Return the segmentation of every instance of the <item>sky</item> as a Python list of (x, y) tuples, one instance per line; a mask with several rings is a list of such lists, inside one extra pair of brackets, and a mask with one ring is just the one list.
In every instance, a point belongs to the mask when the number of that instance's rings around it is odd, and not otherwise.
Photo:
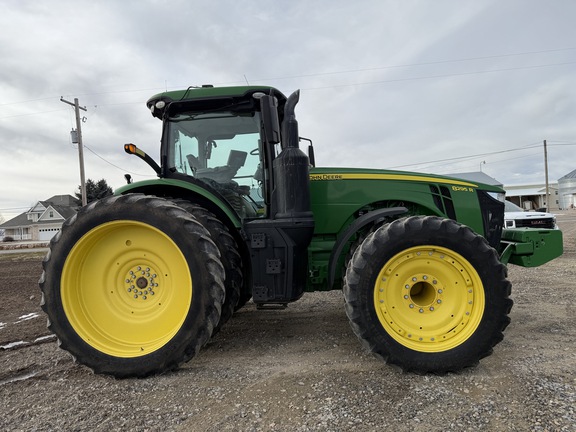
[(124, 174), (129, 172), (135, 181), (155, 177), (151, 169), (141, 160), (124, 152), (122, 144), (132, 142), (158, 160), (161, 123), (148, 112), (145, 103), (155, 93), (205, 84), (222, 85), (272, 85), (287, 95), (300, 88), (300, 102), (296, 109), (301, 136), (313, 139), (317, 166), (384, 168), (441, 174), (482, 171), (506, 185), (545, 183), (544, 139), (547, 143), (550, 183), (576, 169), (576, 2), (569, 0), (360, 0), (352, 1), (176, 0), (51, 0), (1, 0), (0, 9), (0, 219), (7, 220), (31, 208), (38, 200), (79, 191), (80, 175), (78, 148), (70, 139), (70, 130), (76, 127), (73, 107), (59, 100), (80, 101), (81, 110), (86, 179), (105, 180), (113, 189), (125, 184)]

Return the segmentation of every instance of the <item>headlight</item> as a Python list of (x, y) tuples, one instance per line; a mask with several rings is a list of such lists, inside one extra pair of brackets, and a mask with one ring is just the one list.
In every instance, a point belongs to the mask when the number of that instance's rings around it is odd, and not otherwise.
[(486, 192), (489, 196), (498, 201), (503, 202), (505, 201), (505, 193), (490, 192)]

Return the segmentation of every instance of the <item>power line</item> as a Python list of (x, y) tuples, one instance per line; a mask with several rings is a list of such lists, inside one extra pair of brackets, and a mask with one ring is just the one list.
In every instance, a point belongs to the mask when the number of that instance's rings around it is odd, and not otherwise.
[[(418, 77), (402, 78), (352, 83), (315, 87), (302, 87), (302, 90), (320, 90), (359, 86), (426, 80), (430, 79), (445, 78), (476, 75), (492, 73), (542, 68), (556, 66), (562, 66), (576, 64), (576, 61), (555, 63), (505, 68), (477, 71), (454, 73), (431, 75), (427, 75)], [(361, 69), (349, 71), (342, 71), (282, 77), (263, 79), (256, 79), (252, 81), (277, 81), (287, 79), (316, 77), (314, 76), (332, 75), (345, 73), (392, 68), (406, 67), (412, 65), (398, 65), (367, 69)], [(155, 89), (135, 89), (132, 90), (87, 93), (81, 94), (84, 96), (90, 96), (106, 94), (131, 93), (154, 90)], [(134, 105), (142, 103), (140, 102), (122, 102), (118, 103), (105, 103), (97, 104), (101, 106), (128, 105)], [(241, 81), (230, 81), (228, 82), (219, 82), (213, 84), (215, 85), (224, 85), (237, 84)], [(18, 116), (32, 115), (36, 113), (16, 115)], [(186, 85), (180, 86), (171, 88), (182, 88)], [(156, 88), (155, 90), (165, 90), (162, 88)], [(0, 117), (0, 119), (12, 117)]]
[(429, 164), (441, 162), (461, 160), (471, 159), (498, 154), (511, 152), (529, 149), (537, 146), (536, 144), (532, 144), (532, 145), (511, 149), (473, 155), (449, 158), (432, 161), (427, 161), (419, 163), (408, 164), (404, 165), (389, 167), (391, 169), (403, 168), (412, 166)]
[(26, 206), (28, 207), (20, 207), (4, 208), (0, 208), (0, 211), (18, 210), (29, 209), (30, 209), (30, 206)]
[(379, 66), (375, 67), (354, 69), (349, 70), (335, 71), (320, 73), (315, 73), (273, 78), (261, 78), (253, 79), (253, 81), (263, 80), (267, 81), (272, 80), (279, 80), (310, 77), (331, 75), (351, 73), (372, 71), (390, 69), (410, 67), (463, 62), (469, 61), (480, 60), (518, 56), (572, 50), (576, 50), (576, 46), (572, 48), (567, 48), (537, 51), (486, 56), (465, 58), (448, 60), (444, 60), (394, 65)]
[(482, 71), (466, 72), (447, 74), (431, 75), (419, 77), (403, 78), (394, 79), (363, 82), (316, 87), (302, 88), (302, 90), (318, 90), (347, 87), (365, 85), (381, 84), (388, 83), (402, 82), (440, 78), (447, 78), (461, 76), (465, 76), (481, 74), (510, 71), (541, 68), (553, 66), (560, 66), (564, 65), (575, 64), (576, 61), (572, 62), (567, 62), (552, 64), (529, 66), (511, 68), (495, 69)]
[[(514, 57), (529, 55), (568, 51), (576, 50), (576, 47), (568, 47), (545, 50), (520, 52), (521, 53), (512, 53), (454, 59), (442, 60), (394, 65), (387, 65), (363, 68), (341, 70), (286, 76), (251, 79), (251, 81), (275, 81), (298, 78), (304, 78), (352, 73), (365, 72), (381, 70), (442, 64), (454, 63), (501, 58)], [(472, 72), (460, 74), (455, 74), (424, 77), (411, 79), (421, 79), (472, 74), (524, 69), (571, 64), (575, 62), (567, 62), (565, 63), (557, 63), (486, 71)], [(107, 91), (83, 93), (79, 96), (89, 96), (109, 94), (128, 93), (132, 93), (148, 91), (166, 91), (167, 87), (153, 86), (155, 87), (126, 90)], [(46, 97), (23, 101), (9, 102), (0, 104), (0, 106), (19, 104), (52, 99), (52, 97)], [(241, 83), (245, 84), (245, 80), (237, 81), (218, 82), (213, 84), (220, 85), (224, 85)], [(189, 86), (186, 84), (170, 88), (183, 88)], [(370, 83), (359, 83), (355, 84), (348, 84), (348, 86), (355, 85), (372, 84)], [(387, 81), (380, 81), (374, 83), (389, 82)], [(401, 81), (410, 80), (410, 79), (399, 80)]]
[[(494, 160), (489, 160), (486, 164), (493, 165), (498, 164), (506, 162), (513, 160), (529, 158), (535, 157), (540, 155), (540, 151), (536, 153), (529, 153), (531, 154), (521, 156), (502, 159)], [(445, 166), (452, 165), (453, 160), (452, 162), (448, 162), (435, 165), (431, 165), (427, 167), (425, 166), (424, 165), (423, 169), (428, 169), (428, 168), (432, 169), (435, 167), (443, 167), (438, 169), (443, 170)], [(471, 160), (474, 159), (478, 159), (476, 158), (471, 158)], [(466, 161), (468, 160), (464, 161), (462, 162), (468, 162)]]
[(0, 106), (13, 105), (17, 104), (21, 104), (39, 101), (48, 100), (55, 98), (53, 97), (43, 97), (45, 98), (29, 99), (31, 100), (19, 101), (15, 102), (1, 103)]
[(10, 118), (26, 116), (34, 115), (38, 115), (42, 114), (58, 112), (65, 111), (62, 109), (59, 109), (55, 110), (45, 111), (39, 112), (35, 112), (22, 114), (18, 114), (0, 117), (0, 121), (2, 119), (6, 119)]
[(128, 170), (122, 168), (114, 164), (103, 157), (94, 151), (86, 145), (83, 146), (92, 153), (103, 161), (121, 171), (135, 175), (148, 177), (151, 175), (135, 173)]

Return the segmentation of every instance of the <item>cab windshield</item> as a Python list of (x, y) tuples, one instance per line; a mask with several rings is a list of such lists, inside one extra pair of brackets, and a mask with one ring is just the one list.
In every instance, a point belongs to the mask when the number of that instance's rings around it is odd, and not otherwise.
[(174, 171), (191, 176), (208, 184), (222, 194), (242, 217), (255, 216), (263, 200), (261, 187), (263, 182), (260, 160), (261, 147), (260, 140), (260, 122), (259, 113), (240, 114), (229, 112), (220, 112), (216, 113), (179, 113), (168, 120), (168, 166)]

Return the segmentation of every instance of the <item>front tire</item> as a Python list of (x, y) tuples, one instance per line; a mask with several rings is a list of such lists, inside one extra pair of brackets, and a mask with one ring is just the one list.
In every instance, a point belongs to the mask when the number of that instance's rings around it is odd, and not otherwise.
[(203, 226), (184, 210), (163, 199), (144, 195), (131, 194), (111, 197), (91, 203), (67, 221), (52, 241), (43, 265), (40, 287), (42, 291), (42, 309), (48, 314), (48, 328), (58, 336), (60, 346), (71, 353), (77, 361), (100, 373), (121, 377), (142, 377), (171, 370), (193, 357), (208, 340), (219, 318), (224, 295), (224, 273), (216, 246)]
[(506, 279), (506, 267), (500, 263), (496, 251), (480, 236), (467, 227), (449, 219), (416, 216), (395, 221), (382, 227), (366, 238), (354, 254), (347, 271), (344, 289), (347, 314), (355, 333), (372, 352), (407, 371), (422, 373), (446, 373), (477, 364), (479, 360), (492, 352), (492, 347), (503, 339), (502, 332), (510, 321), (508, 315), (513, 304), (509, 298), (511, 285)]

